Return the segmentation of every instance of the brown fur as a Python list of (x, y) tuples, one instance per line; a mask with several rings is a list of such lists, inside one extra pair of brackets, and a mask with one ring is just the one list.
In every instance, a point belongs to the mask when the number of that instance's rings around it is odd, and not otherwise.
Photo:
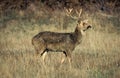
[(38, 55), (40, 52), (41, 56), (46, 52), (54, 51), (55, 52), (62, 52), (64, 53), (67, 58), (68, 56), (69, 61), (71, 61), (71, 53), (75, 48), (78, 44), (80, 44), (83, 34), (83, 32), (91, 27), (86, 21), (81, 21), (81, 22), (79, 21), (76, 28), (74, 32), (70, 33), (60, 33), (47, 31), (38, 33), (37, 35), (33, 37), (32, 42), (32, 43), (34, 46), (37, 53)]

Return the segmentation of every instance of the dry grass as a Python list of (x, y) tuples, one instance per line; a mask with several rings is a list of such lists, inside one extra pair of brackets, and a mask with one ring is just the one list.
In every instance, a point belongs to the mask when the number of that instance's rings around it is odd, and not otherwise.
[[(61, 53), (48, 53), (48, 54), (45, 60), (45, 67), (43, 64), (40, 57), (36, 60), (34, 57), (35, 50), (31, 44), (31, 40), (34, 35), (41, 31), (46, 31), (46, 30), (50, 31), (63, 32), (71, 32), (74, 30), (75, 26), (76, 23), (70, 23), (68, 28), (65, 30), (60, 30), (53, 24), (42, 24), (40, 27), (38, 23), (36, 24), (30, 24), (32, 23), (28, 21), (16, 20), (8, 20), (10, 21), (6, 22), (5, 23), (6, 28), (1, 27), (0, 32), (0, 77), (3, 78), (120, 78), (120, 38), (119, 25), (120, 19), (116, 17), (115, 18), (102, 16), (98, 16), (96, 13), (96, 16), (94, 15), (88, 18), (94, 27), (93, 29), (88, 31), (83, 39), (83, 41), (75, 50), (72, 54), (73, 56), (72, 64), (72, 68), (69, 67), (69, 63), (66, 61), (60, 68), (60, 59), (65, 56)], [(114, 19), (119, 19), (117, 20), (112, 20)], [(0, 24), (3, 25), (5, 25), (4, 24)]]

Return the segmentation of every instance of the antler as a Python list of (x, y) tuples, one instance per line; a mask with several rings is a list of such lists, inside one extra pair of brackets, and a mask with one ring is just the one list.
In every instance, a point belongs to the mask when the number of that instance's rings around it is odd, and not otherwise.
[(71, 14), (71, 13), (73, 10), (73, 8), (66, 9), (65, 7), (66, 15), (71, 17), (74, 18)]
[(75, 10), (78, 16), (78, 18), (80, 18), (82, 11), (82, 9), (79, 9), (79, 11), (77, 10)]
[(69, 16), (74, 19), (79, 19), (81, 15), (82, 11), (82, 9), (80, 9), (78, 10), (80, 11), (76, 10), (75, 11), (77, 15), (78, 16), (72, 16), (71, 13), (73, 10), (73, 8), (66, 9), (65, 7), (66, 15)]

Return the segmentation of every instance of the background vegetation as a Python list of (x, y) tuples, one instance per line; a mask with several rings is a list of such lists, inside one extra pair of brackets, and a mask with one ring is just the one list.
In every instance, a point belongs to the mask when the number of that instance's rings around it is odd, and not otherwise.
[[(120, 78), (120, 11), (119, 13), (120, 8), (120, 4), (119, 0), (64, 0), (11, 0), (3, 0), (5, 1), (0, 1), (0, 78)], [(87, 32), (83, 39), (82, 43), (78, 46), (76, 48), (72, 54), (72, 68), (69, 67), (69, 64), (66, 60), (65, 63), (60, 66), (60, 63), (61, 59), (65, 56), (61, 53), (54, 53), (56, 52), (48, 53), (45, 60), (45, 65), (42, 63), (40, 55), (36, 60), (34, 56), (35, 51), (31, 43), (31, 40), (33, 36), (42, 31), (66, 32), (73, 32), (76, 26), (76, 20), (66, 16), (64, 8), (71, 8), (78, 9), (82, 8), (83, 10), (82, 14), (81, 19), (88, 19), (91, 24), (92, 24), (93, 28)], [(74, 11), (73, 14), (74, 16)]]

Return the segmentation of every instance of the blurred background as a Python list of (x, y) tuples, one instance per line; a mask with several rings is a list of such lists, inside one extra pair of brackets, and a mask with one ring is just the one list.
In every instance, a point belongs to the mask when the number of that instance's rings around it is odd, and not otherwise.
[[(0, 0), (0, 77), (3, 78), (120, 78), (120, 1), (118, 0)], [(31, 41), (32, 37), (36, 35), (38, 33), (43, 31), (64, 32), (73, 32), (75, 29), (77, 22), (77, 20), (70, 17), (70, 16), (66, 15), (66, 10), (64, 9), (70, 9), (68, 8), (73, 8), (71, 15), (76, 16), (75, 10), (77, 10), (82, 9), (81, 20), (88, 19), (90, 24), (94, 27), (92, 29), (87, 31), (86, 35), (83, 38), (82, 43), (78, 46), (76, 48), (72, 53), (72, 68), (69, 67), (69, 63), (67, 61), (63, 64), (60, 67), (60, 62), (63, 57), (66, 57), (61, 53), (57, 53), (53, 52), (48, 54), (45, 59), (45, 64), (43, 64), (40, 56), (37, 61), (36, 59), (35, 61), (34, 55), (35, 51), (33, 45), (32, 47)]]

